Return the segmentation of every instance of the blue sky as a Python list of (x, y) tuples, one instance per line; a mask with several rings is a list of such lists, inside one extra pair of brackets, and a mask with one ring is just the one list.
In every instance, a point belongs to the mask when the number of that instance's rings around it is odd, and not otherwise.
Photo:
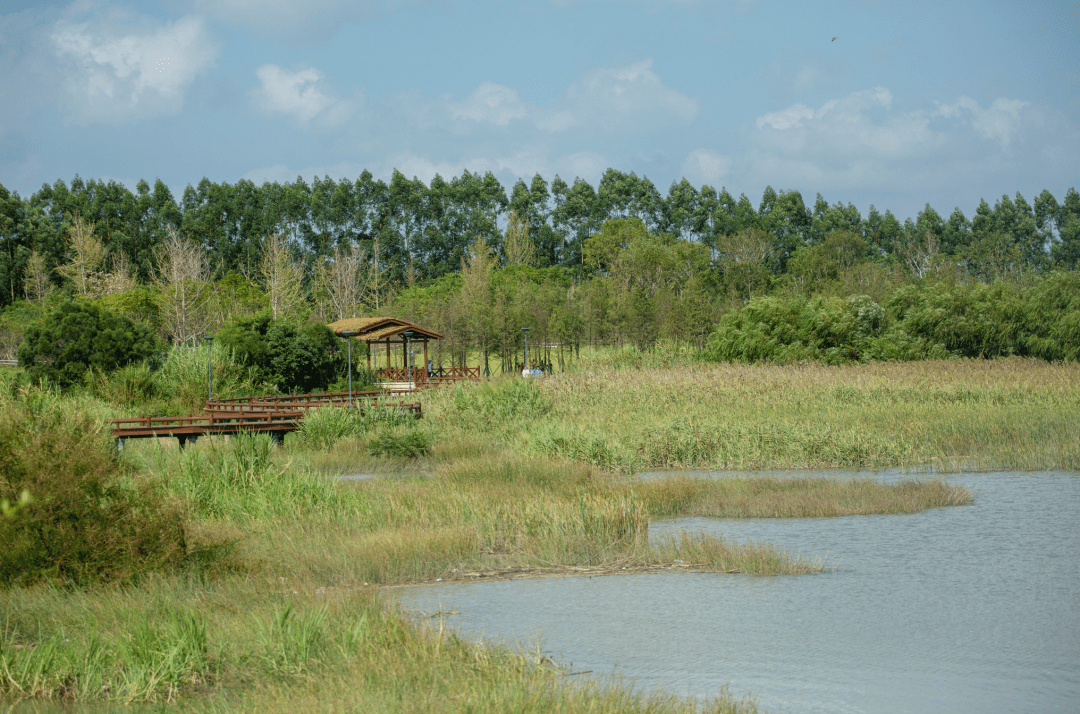
[(133, 188), (136, 180), (162, 178), (177, 194), (203, 177), (224, 182), (356, 177), (364, 169), (387, 179), (395, 168), (412, 177), (492, 171), (508, 190), (518, 177), (582, 177), (595, 185), (606, 167), (648, 176), (663, 193), (680, 177), (759, 200), (764, 187), (799, 190), (810, 204), (815, 196), (912, 217), (927, 202), (944, 215), (957, 206), (970, 217), (982, 196), (989, 201), (1018, 191), (1030, 199), (1044, 188), (1060, 198), (1080, 181), (1080, 2), (803, 2), (660, 0), (576, 0), (402, 2), (318, 0), (184, 0), (133, 3), (0, 0), (0, 183), (27, 196), (45, 183), (74, 177), (116, 179)]

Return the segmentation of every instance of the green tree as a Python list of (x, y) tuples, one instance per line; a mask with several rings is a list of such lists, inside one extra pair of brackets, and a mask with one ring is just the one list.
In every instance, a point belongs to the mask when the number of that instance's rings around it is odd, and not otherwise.
[(86, 302), (65, 302), (46, 316), (42, 323), (29, 326), (25, 332), (25, 339), (18, 351), (18, 360), (34, 381), (47, 380), (64, 388), (81, 380), (89, 367), (108, 372), (149, 357), (164, 348), (149, 327)]

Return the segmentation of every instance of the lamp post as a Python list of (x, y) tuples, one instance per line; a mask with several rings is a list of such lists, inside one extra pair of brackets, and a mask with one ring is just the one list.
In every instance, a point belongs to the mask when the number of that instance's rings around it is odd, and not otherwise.
[(528, 339), (529, 327), (523, 327), (522, 329), (524, 336), (524, 359), (525, 361), (523, 371), (526, 371), (530, 369), (529, 365), (528, 354)]
[(211, 357), (211, 347), (214, 336), (206, 333), (203, 337), (207, 344), (208, 352), (208, 401), (212, 403), (212, 380)]
[(345, 338), (348, 344), (348, 363), (349, 385), (349, 393), (350, 395), (349, 408), (354, 410), (352, 369), (351, 362), (351, 347), (352, 343), (351, 338), (357, 334), (355, 331), (342, 331), (341, 336)]
[(410, 389), (414, 388), (414, 383), (411, 366), (411, 337), (416, 333), (410, 329), (400, 334), (406, 339), (406, 372), (407, 380), (410, 385)]

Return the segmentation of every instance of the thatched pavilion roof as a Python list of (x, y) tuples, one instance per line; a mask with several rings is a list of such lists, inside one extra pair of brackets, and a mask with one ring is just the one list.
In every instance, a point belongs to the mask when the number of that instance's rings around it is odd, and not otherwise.
[(342, 332), (350, 331), (356, 333), (355, 339), (367, 342), (380, 342), (388, 339), (392, 342), (403, 342), (402, 332), (413, 331), (412, 339), (429, 340), (436, 340), (443, 339), (442, 335), (400, 319), (389, 317), (362, 317), (360, 318), (348, 318), (331, 323), (327, 326), (337, 335), (342, 336)]

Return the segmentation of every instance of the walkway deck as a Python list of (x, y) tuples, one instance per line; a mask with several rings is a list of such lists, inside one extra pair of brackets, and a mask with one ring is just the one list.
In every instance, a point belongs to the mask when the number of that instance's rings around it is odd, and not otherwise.
[[(176, 417), (144, 417), (109, 420), (112, 426), (111, 433), (121, 449), (127, 439), (163, 437), (177, 437), (181, 448), (203, 435), (248, 432), (268, 433), (280, 444), (285, 434), (299, 428), (306, 412), (311, 409), (329, 406), (348, 408), (350, 400), (349, 392), (269, 395), (224, 399), (205, 402), (204, 414)], [(369, 408), (396, 409), (417, 419), (423, 416), (421, 402), (393, 401), (389, 398), (394, 392), (353, 392), (354, 407), (362, 414)]]

